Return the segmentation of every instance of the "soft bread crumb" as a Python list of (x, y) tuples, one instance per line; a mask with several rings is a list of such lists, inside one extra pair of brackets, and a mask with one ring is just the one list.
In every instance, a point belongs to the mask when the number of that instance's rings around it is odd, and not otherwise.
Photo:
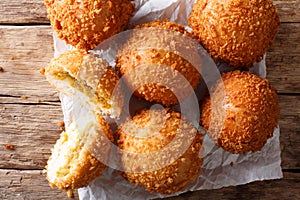
[(79, 130), (78, 125), (75, 121), (68, 127), (66, 127), (66, 131), (62, 132), (60, 137), (53, 148), (52, 153), (47, 163), (46, 169), (47, 171), (47, 178), (50, 186), (67, 191), (87, 186), (91, 181), (102, 175), (102, 171), (107, 168), (100, 160), (105, 162), (108, 158), (108, 154), (111, 142), (113, 142), (112, 134), (108, 124), (99, 114), (96, 119), (95, 116), (88, 116), (84, 127), (80, 133)]
[(67, 95), (74, 95), (74, 88), (76, 91), (76, 95), (82, 95), (87, 103), (96, 108), (95, 111), (104, 115), (108, 115), (114, 118), (118, 118), (121, 112), (124, 100), (122, 92), (118, 83), (119, 82), (119, 78), (113, 68), (109, 66), (107, 62), (104, 60), (91, 53), (89, 54), (76, 50), (70, 50), (60, 55), (56, 58), (53, 58), (45, 69), (45, 73), (47, 80), (61, 92)]

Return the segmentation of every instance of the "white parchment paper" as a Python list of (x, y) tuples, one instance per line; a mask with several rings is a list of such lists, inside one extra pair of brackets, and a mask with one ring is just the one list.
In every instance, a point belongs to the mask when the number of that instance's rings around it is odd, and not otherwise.
[[(223, 187), (245, 184), (257, 180), (278, 179), (282, 177), (280, 150), (279, 135), (279, 127), (274, 130), (274, 135), (266, 144), (261, 151), (254, 153), (250, 153), (242, 155), (231, 154), (225, 151), (221, 148), (216, 147), (207, 135), (204, 136), (204, 149), (209, 152), (204, 161), (201, 174), (196, 181), (183, 191), (170, 195), (152, 194), (139, 187), (130, 184), (116, 173), (114, 169), (108, 169), (104, 172), (103, 176), (90, 183), (88, 187), (79, 189), (79, 197), (83, 200), (90, 200), (101, 199), (105, 200), (120, 199), (129, 200), (148, 199), (161, 198), (175, 196), (188, 191), (193, 191), (205, 189), (215, 189)], [(130, 23), (133, 25), (149, 22), (158, 19), (162, 20), (166, 18), (187, 26), (187, 19), (192, 9), (194, 0), (134, 0), (137, 11)], [(72, 114), (72, 98), (61, 95), (62, 106), (66, 122), (68, 122)], [(74, 48), (70, 45), (66, 45), (65, 42), (57, 38), (54, 32), (55, 56)], [(254, 64), (254, 66), (250, 71), (262, 77), (266, 77), (265, 57), (262, 62)], [(222, 70), (225, 66), (221, 63), (218, 67)]]

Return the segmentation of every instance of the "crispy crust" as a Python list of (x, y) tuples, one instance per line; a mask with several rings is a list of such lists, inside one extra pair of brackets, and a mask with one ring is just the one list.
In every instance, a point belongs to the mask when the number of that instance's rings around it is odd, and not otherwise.
[(121, 90), (117, 89), (119, 78), (112, 68), (103, 60), (92, 54), (88, 54), (77, 50), (70, 50), (51, 60), (50, 64), (45, 69), (45, 74), (49, 82), (62, 92), (65, 90), (70, 90), (60, 84), (63, 82), (67, 84), (69, 88), (80, 90), (82, 92), (92, 100), (98, 106), (97, 108), (100, 113), (114, 117), (119, 117), (123, 103)]
[[(116, 133), (119, 137), (118, 144), (119, 148), (127, 152), (134, 153), (138, 156), (127, 156), (123, 153), (122, 160), (124, 171), (120, 173), (123, 177), (131, 183), (142, 187), (151, 192), (158, 192), (164, 194), (168, 194), (182, 190), (195, 180), (200, 174), (203, 159), (199, 157), (199, 152), (202, 147), (202, 134), (195, 129), (191, 124), (187, 122), (185, 118), (181, 122), (181, 114), (174, 111), (168, 110), (163, 111), (155, 110), (151, 110), (151, 116), (149, 110), (145, 110), (135, 116), (134, 116), (132, 120), (128, 120), (120, 126)], [(162, 166), (159, 164), (164, 162), (165, 157), (163, 156), (172, 157), (176, 151), (180, 150), (182, 143), (187, 142), (187, 137), (191, 134), (195, 134), (195, 138), (189, 138), (191, 145), (187, 149), (178, 159), (174, 158), (171, 164), (167, 163), (166, 167), (157, 167), (157, 169), (150, 171), (139, 171), (142, 166)], [(163, 149), (174, 140), (175, 136), (179, 138), (172, 145), (170, 152), (166, 152), (160, 157), (155, 156), (155, 159), (142, 158), (138, 155), (156, 152)]]
[(190, 37), (194, 37), (193, 35), (186, 30), (184, 26), (181, 25), (176, 23), (177, 22), (168, 21), (170, 20), (166, 19), (162, 21), (160, 20), (158, 20), (151, 22), (143, 24), (137, 25), (133, 28), (148, 28), (152, 27), (166, 29), (174, 31), (179, 32)]
[[(189, 87), (193, 89), (197, 86), (201, 78), (200, 74), (196, 69), (200, 70), (200, 66), (194, 66), (179, 54), (183, 52), (191, 58), (188, 59), (197, 59), (193, 53), (197, 52), (197, 47), (192, 44), (190, 46), (186, 43), (192, 43), (192, 36), (183, 26), (167, 20), (161, 21), (156, 21), (136, 26), (135, 29), (148, 28), (153, 28), (142, 33), (138, 32), (133, 32), (132, 36), (120, 51), (116, 63), (117, 68), (120, 72), (121, 75), (126, 75), (124, 79), (127, 85), (133, 90), (135, 95), (151, 102), (157, 102), (167, 106), (177, 104), (185, 98), (190, 95), (192, 91)], [(156, 33), (161, 29), (175, 31), (174, 34), (169, 32), (161, 31), (161, 34)], [(158, 66), (163, 64), (165, 68)], [(184, 79), (179, 79), (182, 75)], [(185, 39), (189, 36), (189, 40)]]
[(81, 0), (83, 1), (66, 0), (62, 1), (58, 0), (45, 0), (45, 3), (50, 21), (53, 28), (57, 33), (59, 38), (74, 46), (78, 49), (87, 50), (92, 49), (99, 43), (113, 35), (125, 29), (128, 24), (130, 18), (133, 14), (135, 9), (130, 0), (116, 0), (112, 1), (100, 0)]
[(105, 135), (111, 142), (113, 139), (112, 134), (107, 122), (100, 116), (97, 117), (98, 122), (97, 129), (99, 131), (96, 135), (86, 132), (81, 133), (74, 127), (70, 128), (64, 132), (61, 133), (61, 137), (56, 143), (46, 166), (47, 172), (47, 178), (51, 187), (56, 187), (62, 190), (71, 190), (86, 186), (93, 180), (102, 175), (102, 171), (107, 167), (97, 160), (93, 155), (97, 154), (98, 157), (101, 153), (101, 159), (108, 159), (108, 154), (110, 147), (110, 143), (103, 139)]
[(49, 73), (57, 73), (61, 71), (65, 71), (71, 75), (73, 77), (77, 77), (81, 68), (83, 61), (84, 56), (85, 56), (89, 55), (85, 52), (76, 50), (70, 50), (68, 51), (63, 53), (56, 58), (53, 58), (49, 64), (45, 69), (45, 75), (47, 75)]
[(280, 23), (276, 8), (270, 0), (251, 0), (247, 1), (241, 0), (223, 0), (219, 1), (207, 0), (197, 0), (189, 17), (188, 24), (193, 30), (194, 35), (196, 36), (212, 57), (218, 61), (225, 62), (232, 66), (237, 67), (245, 66), (246, 67), (252, 67), (252, 63), (261, 61), (264, 54), (273, 43)]
[[(249, 72), (232, 71), (234, 72), (223, 73), (222, 80), (224, 85), (226, 94), (224, 99), (220, 97), (221, 82), (218, 81), (210, 98), (207, 98), (204, 102), (202, 108), (201, 123), (208, 132), (208, 135), (215, 141), (217, 145), (230, 152), (236, 154), (241, 153), (245, 153), (250, 151), (255, 152), (261, 150), (267, 141), (267, 139), (272, 137), (274, 129), (277, 126), (279, 118), (279, 108), (278, 99), (276, 91), (267, 80), (259, 77)], [(212, 106), (213, 104), (216, 113), (224, 113), (212, 116)], [(222, 117), (224, 117), (224, 123), (222, 123)], [(221, 130), (221, 133), (217, 130)]]

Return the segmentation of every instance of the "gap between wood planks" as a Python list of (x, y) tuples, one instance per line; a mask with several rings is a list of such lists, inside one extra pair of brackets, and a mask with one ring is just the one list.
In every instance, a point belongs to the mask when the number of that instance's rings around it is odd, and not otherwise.
[[(256, 181), (243, 185), (226, 187), (214, 190), (202, 190), (183, 194), (177, 197), (172, 197), (167, 199), (179, 200), (206, 199), (285, 199), (289, 196), (289, 199), (299, 199), (300, 195), (300, 188), (299, 184), (300, 178), (300, 173), (294, 173), (284, 172), (284, 178), (276, 180)], [(0, 199), (51, 199), (54, 197), (57, 199), (67, 199), (66, 192), (60, 191), (56, 188), (52, 189), (48, 184), (44, 173), (40, 170), (34, 170), (36, 171), (28, 170), (23, 171), (15, 170), (0, 170), (0, 176), (4, 177), (0, 179)], [(75, 199), (78, 199), (78, 195), (76, 191), (74, 191)]]
[[(46, 7), (44, 4), (44, 0), (2, 0), (0, 10), (0, 23), (5, 24), (22, 24), (31, 23), (36, 24), (34, 23), (40, 24), (49, 23), (47, 16)], [(296, 0), (272, 0), (277, 9), (279, 14), (281, 22), (300, 22), (300, 15), (298, 11), (299, 9), (299, 2)]]
[[(10, 168), (0, 168), (0, 170), (4, 170), (11, 171), (11, 170), (23, 172), (22, 171), (24, 172), (29, 171), (43, 171), (43, 169), (26, 169)], [(300, 173), (300, 169), (282, 169), (282, 172), (285, 173)]]
[[(0, 44), (0, 49), (2, 49), (3, 53), (0, 58), (0, 64), (4, 69), (4, 73), (0, 73), (0, 82), (1, 94), (6, 95), (12, 95), (33, 94), (42, 98), (45, 100), (53, 100), (53, 97), (56, 93), (54, 89), (46, 82), (45, 78), (39, 72), (39, 68), (46, 66), (53, 56), (53, 44), (52, 31), (49, 26), (33, 27), (17, 27), (13, 26), (0, 28), (0, 33), (3, 39), (3, 40)], [(283, 94), (293, 93), (297, 95), (300, 91), (300, 69), (299, 67), (300, 59), (299, 55), (300, 51), (300, 36), (298, 31), (300, 27), (300, 23), (288, 23), (282, 25), (272, 48), (268, 51), (266, 60), (267, 64), (267, 77), (279, 93), (285, 93)], [(24, 34), (28, 35), (28, 37), (24, 38)]]
[[(63, 120), (62, 112), (59, 103), (55, 106), (43, 105), (22, 105), (15, 103), (17, 104), (0, 104), (0, 123), (1, 127), (0, 136), (0, 145), (11, 144), (16, 146), (15, 151), (10, 151), (0, 148), (0, 156), (3, 160), (0, 160), (0, 168), (35, 169), (43, 169), (50, 154), (50, 150), (58, 138), (61, 131), (58, 123)], [(281, 131), (280, 138), (282, 154), (282, 169), (300, 169), (300, 137), (299, 133), (300, 127), (299, 121), (300, 115), (300, 98), (295, 96), (279, 96), (279, 101), (282, 108), (281, 114), (280, 125)], [(4, 106), (6, 108), (2, 110)]]

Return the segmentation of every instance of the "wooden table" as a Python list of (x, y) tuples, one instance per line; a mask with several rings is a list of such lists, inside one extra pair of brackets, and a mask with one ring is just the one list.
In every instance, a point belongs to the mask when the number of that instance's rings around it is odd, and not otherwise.
[[(67, 199), (66, 193), (49, 187), (43, 172), (45, 164), (50, 154), (50, 150), (59, 136), (60, 128), (57, 124), (63, 119), (57, 92), (53, 89), (39, 72), (40, 68), (45, 66), (53, 56), (53, 46), (52, 33), (42, 0), (2, 0), (0, 4), (0, 65), (4, 71), (0, 73), (0, 199)], [(281, 21), (281, 26), (274, 45), (267, 55), (268, 78), (278, 91), (281, 109), (281, 117), (280, 121), (281, 131), (280, 139), (282, 152), (282, 164), (284, 179), (250, 183), (246, 185), (225, 188), (217, 190), (208, 190), (185, 194), (174, 199), (300, 199), (300, 0), (278, 0), (273, 2), (278, 9)], [(2, 146), (9, 144), (14, 145), (14, 150), (10, 150)], [(79, 197), (75, 193), (75, 198)]]

